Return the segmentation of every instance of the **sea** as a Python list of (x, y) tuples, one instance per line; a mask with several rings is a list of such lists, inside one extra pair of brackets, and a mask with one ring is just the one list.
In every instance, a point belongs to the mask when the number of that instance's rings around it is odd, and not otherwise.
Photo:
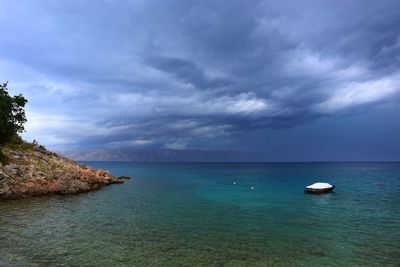
[[(93, 192), (66, 196), (56, 195), (0, 202), (0, 266), (400, 266), (400, 162), (310, 163), (144, 163), (122, 162), (83, 162), (90, 166), (107, 170), (116, 176), (125, 175), (133, 176), (123, 184), (109, 186)], [(304, 187), (315, 182), (327, 182), (337, 186), (333, 193), (314, 195), (304, 193)]]

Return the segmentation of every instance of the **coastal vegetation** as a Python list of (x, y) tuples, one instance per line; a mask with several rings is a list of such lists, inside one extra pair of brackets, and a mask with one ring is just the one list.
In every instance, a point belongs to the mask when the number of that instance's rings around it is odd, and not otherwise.
[(20, 94), (14, 96), (10, 96), (8, 92), (8, 82), (0, 84), (0, 162), (4, 164), (7, 159), (4, 155), (2, 151), (5, 146), (18, 146), (21, 150), (31, 146), (29, 144), (22, 141), (18, 134), (24, 131), (24, 123), (27, 121), (25, 113), (25, 106), (27, 102), (26, 98)]
[(12, 141), (20, 141), (17, 134), (24, 131), (24, 123), (27, 121), (24, 108), (27, 102), (28, 102), (26, 98), (20, 94), (19, 95), (11, 96), (9, 95), (7, 85), (8, 87), (8, 82), (4, 82), (6, 83), (0, 84), (0, 145)]

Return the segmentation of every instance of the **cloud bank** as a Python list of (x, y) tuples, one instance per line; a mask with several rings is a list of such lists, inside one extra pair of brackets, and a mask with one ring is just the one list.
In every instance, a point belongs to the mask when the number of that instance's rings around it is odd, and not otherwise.
[(70, 146), (107, 147), (125, 146), (179, 148), (225, 148), (240, 144), (249, 134), (270, 129), (291, 129), (327, 117), (342, 117), (382, 108), (399, 105), (400, 97), (400, 21), (398, 1), (250, 1), (73, 1), (64, 2), (44, 1), (6, 1), (0, 2), (0, 9), (5, 11), (0, 18), (0, 78), (9, 81), (11, 87), (27, 96), (30, 101), (28, 108), (27, 138), (35, 138), (52, 147)]

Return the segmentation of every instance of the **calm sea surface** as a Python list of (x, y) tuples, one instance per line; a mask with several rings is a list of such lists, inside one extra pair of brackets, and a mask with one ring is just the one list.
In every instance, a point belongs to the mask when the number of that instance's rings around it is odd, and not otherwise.
[[(400, 266), (400, 163), (282, 163), (278, 164), (218, 163), (181, 163), (145, 164), (133, 163), (89, 162), (88, 165), (109, 170), (115, 175), (133, 175), (133, 179), (126, 181), (124, 185), (114, 185), (91, 193), (69, 196), (52, 196), (0, 202), (0, 266), (149, 266), (316, 266)], [(304, 186), (317, 181), (325, 181), (338, 186), (335, 193), (320, 195), (303, 194)]]

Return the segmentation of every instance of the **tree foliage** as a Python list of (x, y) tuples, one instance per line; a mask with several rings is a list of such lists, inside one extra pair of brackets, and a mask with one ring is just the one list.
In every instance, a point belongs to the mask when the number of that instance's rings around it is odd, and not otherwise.
[(20, 94), (13, 97), (9, 95), (7, 86), (8, 84), (7, 82), (0, 85), (0, 145), (8, 142), (19, 133), (24, 132), (24, 124), (26, 121), (26, 117), (24, 108), (28, 100)]

